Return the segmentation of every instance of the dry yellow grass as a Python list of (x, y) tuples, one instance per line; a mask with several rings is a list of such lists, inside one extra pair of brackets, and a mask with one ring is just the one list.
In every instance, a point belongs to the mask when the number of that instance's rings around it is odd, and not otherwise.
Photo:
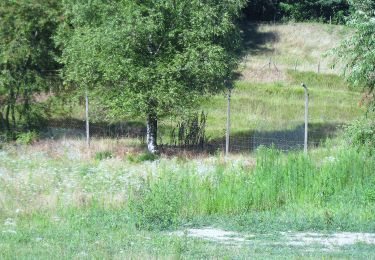
[[(266, 82), (283, 81), (287, 79), (286, 74), (286, 70), (309, 71), (318, 72), (318, 67), (320, 63), (320, 72), (331, 74), (339, 74), (343, 65), (337, 64), (334, 66), (334, 57), (330, 55), (326, 55), (329, 51), (339, 45), (345, 34), (350, 33), (344, 26), (331, 25), (314, 23), (289, 23), (287, 24), (277, 24), (273, 25), (267, 24), (249, 24), (244, 27), (244, 33), (249, 49), (248, 55), (245, 58), (241, 68), (243, 80), (254, 82)], [(271, 57), (271, 70), (268, 66)]]

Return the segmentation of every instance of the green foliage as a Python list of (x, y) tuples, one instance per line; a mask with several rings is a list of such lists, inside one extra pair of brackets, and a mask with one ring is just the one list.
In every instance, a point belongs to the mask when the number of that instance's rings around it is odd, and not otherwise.
[(364, 87), (367, 93), (365, 99), (369, 101), (371, 107), (375, 108), (375, 97), (374, 93), (375, 85), (375, 36), (375, 2), (371, 0), (365, 0), (363, 1), (352, 1), (350, 2), (353, 7), (354, 11), (351, 16), (348, 24), (355, 29), (348, 39), (344, 41), (340, 49), (337, 50), (338, 56), (347, 64), (345, 73), (350, 83), (357, 87)]
[(52, 85), (48, 84), (52, 82), (49, 71), (60, 68), (54, 58), (58, 53), (51, 38), (54, 32), (58, 22), (59, 1), (42, 0), (30, 1), (26, 0), (18, 1), (5, 0), (0, 2), (0, 130), (15, 131), (18, 123), (16, 119), (21, 118), (27, 126), (30, 126), (35, 118), (33, 113), (34, 95), (46, 90)]
[(347, 0), (273, 0), (250, 0), (245, 10), (246, 17), (251, 20), (271, 21), (278, 20), (310, 21), (314, 20), (315, 21), (330, 22), (337, 24), (341, 24), (345, 22), (345, 18), (349, 13), (349, 5)]
[(160, 158), (159, 157), (159, 156), (155, 154), (149, 152), (145, 152), (145, 153), (138, 154), (136, 155), (130, 154), (126, 156), (126, 159), (130, 162), (135, 163), (139, 163), (147, 161), (154, 161)]
[(338, 90), (342, 89), (345, 90), (349, 90), (349, 86), (343, 77), (338, 76), (340, 75), (330, 74), (324, 74), (322, 73), (318, 74), (314, 72), (297, 72), (290, 70), (289, 69), (288, 74), (294, 84), (301, 84), (302, 82), (306, 84), (310, 87), (322, 89), (324, 88), (327, 89)]
[(113, 157), (113, 156), (112, 152), (108, 151), (99, 151), (101, 152), (96, 152), (94, 157), (95, 159), (96, 160), (100, 160), (98, 161), (108, 159)]
[(178, 122), (176, 127), (172, 129), (171, 134), (171, 144), (181, 146), (190, 147), (188, 146), (199, 147), (203, 147), (207, 139), (206, 134), (206, 127), (207, 115), (202, 111), (200, 115), (197, 113), (190, 114), (186, 116), (184, 116), (182, 120)]
[(225, 88), (224, 81), (233, 78), (232, 72), (237, 63), (236, 54), (239, 44), (239, 33), (234, 23), (243, 4), (243, 0), (229, 1), (172, 1), (147, 1), (143, 2), (125, 1), (96, 1), (88, 3), (84, 1), (71, 1), (65, 0), (64, 5), (66, 18), (55, 41), (63, 47), (63, 54), (60, 61), (64, 64), (64, 78), (67, 83), (73, 83), (82, 88), (89, 87), (101, 101), (111, 116), (131, 115), (145, 118), (149, 114), (159, 117), (168, 114), (177, 114), (196, 104), (202, 95), (216, 93)]
[(327, 22), (330, 21), (334, 23), (340, 24), (345, 22), (345, 17), (349, 12), (349, 6), (347, 0), (306, 0), (302, 1), (298, 0), (288, 0), (284, 1), (280, 1), (279, 6), (280, 6), (280, 10), (284, 17), (290, 19), (297, 21), (302, 21), (315, 20)]
[(18, 144), (27, 145), (31, 144), (37, 140), (39, 136), (37, 132), (33, 131), (28, 131), (30, 132), (26, 132), (17, 134), (16, 143)]
[(346, 132), (346, 137), (350, 144), (361, 149), (365, 149), (371, 153), (371, 154), (375, 154), (375, 114), (370, 112), (366, 117), (363, 117), (347, 127)]
[[(168, 228), (182, 221), (201, 216), (229, 216), (247, 214), (262, 211), (276, 211), (295, 206), (308, 207), (327, 212), (336, 210), (337, 205), (343, 204), (358, 207), (365, 207), (373, 195), (369, 191), (375, 181), (375, 161), (373, 157), (368, 157), (362, 150), (358, 151), (350, 148), (342, 149), (336, 154), (316, 162), (301, 153), (292, 153), (284, 155), (278, 151), (263, 148), (258, 151), (256, 167), (250, 169), (246, 168), (233, 170), (229, 167), (223, 167), (218, 164), (213, 171), (198, 175), (196, 170), (187, 168), (179, 172), (166, 168), (155, 177), (150, 175), (139, 190), (135, 190), (131, 198), (131, 212), (135, 214), (141, 228)], [(326, 227), (333, 225), (341, 225), (339, 218), (329, 213), (322, 215), (323, 219), (322, 224)]]
[(183, 198), (182, 199), (183, 194), (180, 190), (181, 180), (175, 176), (166, 173), (157, 181), (149, 179), (146, 180), (144, 185), (138, 190), (131, 195), (129, 205), (130, 210), (134, 215), (137, 222), (137, 227), (143, 229), (161, 229), (161, 230), (169, 228), (178, 224), (181, 218), (180, 214)]

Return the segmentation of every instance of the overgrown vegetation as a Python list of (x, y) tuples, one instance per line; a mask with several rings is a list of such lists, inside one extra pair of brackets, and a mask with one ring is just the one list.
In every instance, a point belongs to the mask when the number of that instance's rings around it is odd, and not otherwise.
[[(349, 2), (353, 10), (350, 17), (354, 32), (344, 26), (314, 24), (244, 25), (242, 35), (245, 39), (243, 51), (239, 51), (241, 31), (236, 24), (244, 1), (191, 1), (65, 0), (60, 3), (52, 0), (22, 1), (5, 0), (0, 3), (0, 258), (193, 258), (242, 258), (250, 255), (261, 258), (292, 257), (360, 257), (375, 258), (375, 235), (360, 233), (368, 239), (361, 243), (306, 247), (306, 240), (299, 241), (303, 246), (281, 241), (291, 232), (303, 231), (312, 236), (312, 231), (327, 232), (375, 232), (375, 153), (373, 20), (375, 6), (371, 0)], [(304, 108), (304, 91), (300, 85), (303, 81), (310, 89), (309, 140), (319, 142), (319, 147), (309, 148), (308, 155), (298, 151), (284, 153), (274, 148), (261, 147), (251, 153), (233, 154), (224, 158), (219, 151), (213, 156), (185, 151), (175, 157), (168, 153), (159, 156), (156, 145), (157, 130), (162, 130), (158, 140), (171, 137), (171, 144), (184, 147), (203, 146), (206, 142), (221, 143), (225, 132), (226, 106), (223, 90), (235, 84), (232, 94), (232, 147), (236, 138), (249, 142), (256, 135), (267, 138), (300, 135)], [(314, 20), (341, 23), (349, 11), (347, 1), (307, 1), (250, 1), (249, 5), (267, 20)], [(233, 238), (234, 244), (191, 238), (185, 229), (209, 226), (241, 231), (246, 238)], [(81, 129), (54, 129), (62, 123), (83, 125), (82, 94), (86, 92), (95, 111), (90, 152), (83, 142)], [(341, 70), (321, 55), (334, 46), (345, 34), (350, 38), (338, 52), (347, 64), (349, 83), (336, 74)], [(47, 133), (36, 132), (47, 120), (51, 123)], [(148, 148), (137, 138), (147, 133)], [(247, 55), (241, 66), (235, 72), (240, 55)], [(131, 116), (132, 123), (119, 123), (125, 116)], [(121, 129), (121, 135), (113, 135), (110, 128)], [(343, 128), (343, 137), (337, 130), (354, 120), (359, 120)], [(361, 102), (360, 89), (364, 87), (366, 92)], [(120, 136), (129, 129), (133, 132), (126, 137)], [(108, 133), (98, 133), (101, 127), (105, 127)], [(73, 119), (66, 116), (68, 110), (74, 115)], [(147, 124), (133, 121), (147, 119)], [(196, 114), (202, 108), (206, 113)], [(251, 144), (245, 143), (246, 152)]]
[[(321, 158), (317, 161), (307, 157), (300, 153), (292, 153), (284, 156), (276, 150), (260, 149), (257, 154), (256, 166), (252, 168), (239, 168), (231, 166), (217, 165), (210, 171), (199, 174), (195, 168), (184, 168), (177, 172), (166, 166), (160, 171), (156, 178), (151, 175), (147, 177), (143, 185), (131, 196), (130, 201), (131, 210), (136, 216), (140, 228), (166, 228), (183, 223), (194, 218), (212, 216), (232, 216), (249, 214), (253, 212), (290, 210), (294, 208), (303, 207), (311, 214), (316, 211), (311, 217), (314, 221), (308, 221), (305, 228), (315, 225), (320, 229), (333, 228), (352, 229), (356, 224), (355, 218), (366, 219), (370, 231), (375, 228), (370, 222), (374, 213), (375, 198), (372, 190), (375, 183), (375, 161), (373, 156), (363, 161), (367, 154), (351, 149), (343, 149), (328, 157)], [(350, 215), (343, 212), (350, 208), (354, 210)]]
[(175, 146), (186, 147), (198, 147), (202, 148), (207, 140), (206, 133), (206, 129), (207, 113), (206, 115), (203, 110), (200, 115), (198, 113), (194, 113), (187, 116), (183, 117), (181, 121), (177, 123), (177, 126), (171, 130), (170, 143)]
[(369, 105), (371, 109), (375, 110), (375, 96), (374, 92), (375, 88), (375, 70), (374, 66), (375, 60), (375, 41), (374, 37), (375, 33), (375, 2), (371, 0), (366, 0), (362, 1), (351, 1), (355, 11), (351, 16), (348, 24), (356, 30), (353, 36), (348, 38), (337, 51), (338, 55), (344, 60), (347, 65), (345, 72), (348, 79), (353, 85), (360, 88), (364, 88), (365, 94), (363, 98), (364, 103)]
[[(375, 181), (375, 158), (363, 150), (335, 144), (312, 152), (310, 158), (299, 152), (284, 154), (272, 149), (259, 149), (256, 155), (256, 162), (249, 161), (249, 157), (229, 158), (225, 163), (220, 157), (207, 160), (202, 159), (187, 161), (172, 160), (163, 158), (157, 162), (129, 163), (110, 158), (99, 161), (83, 161), (76, 154), (73, 158), (68, 154), (51, 158), (46, 151), (29, 153), (29, 147), (20, 150), (9, 147), (1, 151), (0, 162), (1, 167), (0, 190), (1, 201), (0, 222), (1, 233), (0, 256), (10, 256), (10, 248), (18, 247), (13, 256), (31, 254), (40, 257), (49, 255), (51, 249), (60, 250), (61, 254), (72, 256), (81, 254), (114, 256), (119, 254), (128, 257), (145, 251), (152, 255), (174, 254), (178, 252), (191, 257), (202, 254), (201, 249), (208, 245), (204, 241), (175, 236), (169, 231), (186, 227), (215, 226), (247, 232), (278, 234), (272, 232), (295, 230), (302, 231), (322, 230), (331, 231), (375, 232), (375, 199), (373, 188)], [(272, 250), (272, 240), (262, 239), (262, 248), (267, 251), (270, 257), (282, 254), (299, 254), (300, 247), (289, 246), (277, 251)], [(349, 253), (345, 247), (339, 251), (327, 251), (322, 255), (343, 254), (363, 255), (367, 249), (356, 245), (357, 251)], [(227, 254), (240, 256), (245, 253), (239, 243), (240, 252), (226, 247)], [(224, 245), (209, 242), (212, 247), (217, 248)], [(313, 255), (322, 251), (318, 248), (311, 251)], [(207, 257), (218, 254), (208, 250)]]
[(349, 144), (359, 149), (363, 149), (372, 154), (375, 152), (375, 117), (374, 112), (369, 112), (367, 115), (357, 120), (352, 124), (347, 127), (346, 132), (346, 138)]
[(296, 0), (250, 0), (245, 11), (247, 19), (258, 21), (277, 21), (281, 20), (308, 21), (320, 21), (341, 24), (345, 22), (345, 17), (349, 15), (350, 9), (349, 2), (346, 0), (302, 0), (304, 1)]
[(0, 131), (5, 131), (14, 138), (16, 131), (40, 127), (43, 122), (43, 108), (38, 105), (35, 99), (37, 94), (44, 93), (56, 86), (56, 79), (49, 75), (57, 73), (53, 72), (60, 67), (55, 58), (59, 53), (55, 47), (52, 37), (55, 33), (59, 18), (59, 1), (47, 1), (43, 0), (33, 1), (15, 1), (5, 0), (0, 2)]

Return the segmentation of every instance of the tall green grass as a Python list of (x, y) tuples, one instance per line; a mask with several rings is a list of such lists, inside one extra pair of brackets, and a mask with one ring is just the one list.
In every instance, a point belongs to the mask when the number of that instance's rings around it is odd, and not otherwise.
[[(311, 217), (323, 217), (327, 225), (332, 224), (336, 218), (341, 220), (346, 219), (344, 215), (348, 213), (363, 220), (375, 221), (375, 159), (366, 157), (364, 153), (351, 149), (341, 149), (335, 157), (328, 157), (317, 161), (310, 158), (301, 153), (292, 153), (285, 155), (276, 150), (270, 149), (260, 149), (257, 156), (257, 162), (255, 168), (237, 167), (231, 167), (230, 165), (218, 164), (212, 172), (199, 174), (196, 169), (187, 166), (177, 171), (165, 166), (157, 176), (148, 176), (143, 185), (132, 193), (130, 197), (130, 210), (136, 217), (139, 227), (148, 228), (167, 228), (184, 221), (206, 216), (235, 216), (260, 212), (281, 212), (289, 208), (304, 208), (311, 213)], [(354, 211), (345, 213), (344, 208)]]

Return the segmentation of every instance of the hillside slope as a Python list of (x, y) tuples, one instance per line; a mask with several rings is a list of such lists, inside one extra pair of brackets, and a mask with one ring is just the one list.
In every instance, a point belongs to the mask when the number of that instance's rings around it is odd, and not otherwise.
[[(300, 86), (302, 82), (306, 83), (310, 90), (310, 118), (311, 140), (318, 142), (328, 137), (334, 136), (339, 128), (357, 117), (365, 110), (357, 105), (361, 98), (361, 93), (350, 88), (340, 74), (340, 69), (331, 65), (334, 57), (324, 55), (332, 48), (338, 46), (347, 29), (341, 26), (303, 23), (295, 24), (269, 25), (249, 25), (245, 31), (245, 37), (247, 49), (245, 57), (241, 67), (241, 76), (232, 94), (232, 135), (234, 139), (238, 138), (247, 139), (255, 136), (264, 137), (294, 139), (290, 136), (295, 136), (299, 139), (303, 138), (304, 102), (304, 89)], [(208, 101), (203, 107), (208, 113), (208, 134), (213, 139), (222, 138), (225, 133), (227, 100), (224, 95), (218, 95)], [(271, 66), (269, 67), (269, 61), (271, 57)], [(320, 70), (318, 74), (318, 66), (320, 66)]]
[[(241, 67), (242, 74), (245, 81), (258, 81), (260, 80), (268, 82), (275, 80), (285, 80), (285, 73), (287, 70), (310, 71), (332, 74), (340, 74), (343, 67), (334, 63), (334, 55), (329, 55), (329, 51), (338, 46), (345, 35), (350, 33), (349, 29), (343, 26), (314, 23), (290, 23), (286, 24), (277, 24), (273, 25), (267, 24), (247, 24), (243, 25), (243, 35), (245, 42), (246, 52), (244, 61)], [(264, 70), (269, 70), (274, 73), (264, 73)], [(271, 59), (271, 69), (268, 67)]]

